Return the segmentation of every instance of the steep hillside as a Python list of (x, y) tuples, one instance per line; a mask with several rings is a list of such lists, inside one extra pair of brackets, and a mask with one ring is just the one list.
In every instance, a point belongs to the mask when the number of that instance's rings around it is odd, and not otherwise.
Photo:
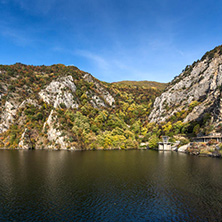
[(122, 87), (126, 86), (130, 87), (128, 86), (135, 87), (141, 87), (145, 89), (151, 88), (159, 90), (161, 90), (161, 91), (165, 89), (167, 85), (167, 83), (161, 83), (153, 81), (121, 81), (117, 82), (113, 82), (114, 85), (122, 86)]
[(222, 104), (221, 100), (222, 82), (222, 46), (220, 46), (207, 53), (199, 60), (191, 65), (186, 67), (185, 70), (170, 83), (161, 96), (155, 99), (152, 112), (149, 116), (149, 121), (152, 123), (157, 123), (163, 125), (167, 123), (172, 125), (179, 121), (181, 126), (189, 123), (189, 127), (186, 129), (191, 133), (193, 129), (196, 134), (200, 132), (207, 134), (212, 131), (221, 131), (222, 115)]
[(155, 88), (145, 89), (141, 87), (127, 86), (122, 86), (101, 82), (88, 73), (84, 72), (73, 66), (65, 66), (60, 64), (49, 66), (29, 66), (17, 63), (18, 64), (8, 66), (4, 65), (0, 65), (0, 147), (28, 149), (32, 148), (40, 149), (44, 148), (59, 149), (86, 149), (133, 148), (138, 147), (138, 145), (146, 133), (144, 126), (147, 121), (147, 116), (150, 112), (150, 108), (156, 96), (159, 96), (161, 91)]

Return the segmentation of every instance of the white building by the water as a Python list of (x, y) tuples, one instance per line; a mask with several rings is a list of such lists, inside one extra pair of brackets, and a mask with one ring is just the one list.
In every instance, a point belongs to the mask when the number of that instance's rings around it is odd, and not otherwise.
[(158, 150), (161, 151), (171, 151), (172, 150), (171, 143), (170, 141), (169, 143), (169, 137), (167, 136), (162, 136), (163, 141), (158, 143)]

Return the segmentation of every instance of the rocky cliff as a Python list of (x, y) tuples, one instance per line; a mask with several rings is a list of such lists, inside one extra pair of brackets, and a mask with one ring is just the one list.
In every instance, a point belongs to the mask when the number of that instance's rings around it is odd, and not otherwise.
[(184, 123), (190, 122), (194, 122), (211, 125), (213, 130), (214, 127), (218, 127), (222, 121), (222, 101), (221, 97), (222, 83), (222, 46), (220, 46), (207, 53), (199, 60), (191, 65), (186, 67), (179, 76), (175, 77), (162, 94), (162, 95), (156, 98), (153, 105), (153, 109), (149, 117), (149, 121), (155, 123), (180, 120)]

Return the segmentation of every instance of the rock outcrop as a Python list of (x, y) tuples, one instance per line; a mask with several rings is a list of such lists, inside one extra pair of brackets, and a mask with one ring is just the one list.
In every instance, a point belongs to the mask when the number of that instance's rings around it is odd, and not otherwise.
[(154, 122), (155, 123), (167, 121), (173, 116), (181, 115), (183, 123), (194, 121), (198, 121), (203, 119), (204, 115), (208, 114), (210, 116), (212, 124), (217, 125), (222, 122), (222, 101), (221, 97), (222, 83), (222, 47), (220, 46), (209, 52), (204, 55), (200, 61), (194, 62), (192, 66), (187, 66), (185, 70), (171, 82), (162, 95), (155, 100), (152, 111), (148, 118), (150, 122)]
[(58, 148), (62, 150), (71, 149), (69, 148), (75, 149), (75, 147), (70, 147), (70, 144), (67, 142), (68, 140), (67, 136), (63, 135), (63, 133), (59, 128), (59, 124), (58, 119), (56, 113), (55, 114), (53, 110), (51, 110), (49, 117), (48, 117), (46, 122), (44, 124), (43, 128), (43, 132), (45, 131), (47, 135), (47, 139), (52, 143), (49, 145), (47, 145), (47, 148), (54, 149), (58, 149)]
[(0, 133), (7, 131), (12, 123), (13, 123), (16, 115), (18, 105), (15, 101), (9, 100), (10, 101), (6, 101), (4, 106), (3, 107), (3, 111), (1, 116), (0, 129)]
[(102, 95), (102, 99), (96, 95), (93, 95), (92, 98), (91, 102), (95, 108), (99, 103), (99, 106), (106, 106), (103, 100), (110, 106), (114, 105), (115, 101), (114, 97), (99, 83), (99, 81), (92, 77), (93, 76), (87, 73), (83, 76), (84, 80), (90, 83), (93, 83), (100, 95)]
[(49, 85), (44, 88), (46, 89), (44, 89), (39, 92), (39, 96), (43, 99), (43, 101), (49, 104), (52, 104), (54, 108), (58, 108), (59, 107), (64, 106), (67, 108), (78, 108), (78, 104), (76, 100), (75, 99), (75, 95), (76, 87), (73, 81), (73, 77), (71, 75), (67, 75), (69, 76), (62, 77), (52, 81)]

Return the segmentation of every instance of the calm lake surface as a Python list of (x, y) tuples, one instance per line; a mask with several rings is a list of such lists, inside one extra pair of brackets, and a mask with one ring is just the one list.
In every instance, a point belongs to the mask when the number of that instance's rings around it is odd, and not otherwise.
[(79, 152), (57, 151), (20, 151), (0, 150), (0, 221), (71, 221), (75, 220), (82, 221), (209, 221), (222, 220), (222, 159), (217, 159), (191, 156), (173, 152), (140, 151), (136, 150), (126, 151), (93, 151)]

